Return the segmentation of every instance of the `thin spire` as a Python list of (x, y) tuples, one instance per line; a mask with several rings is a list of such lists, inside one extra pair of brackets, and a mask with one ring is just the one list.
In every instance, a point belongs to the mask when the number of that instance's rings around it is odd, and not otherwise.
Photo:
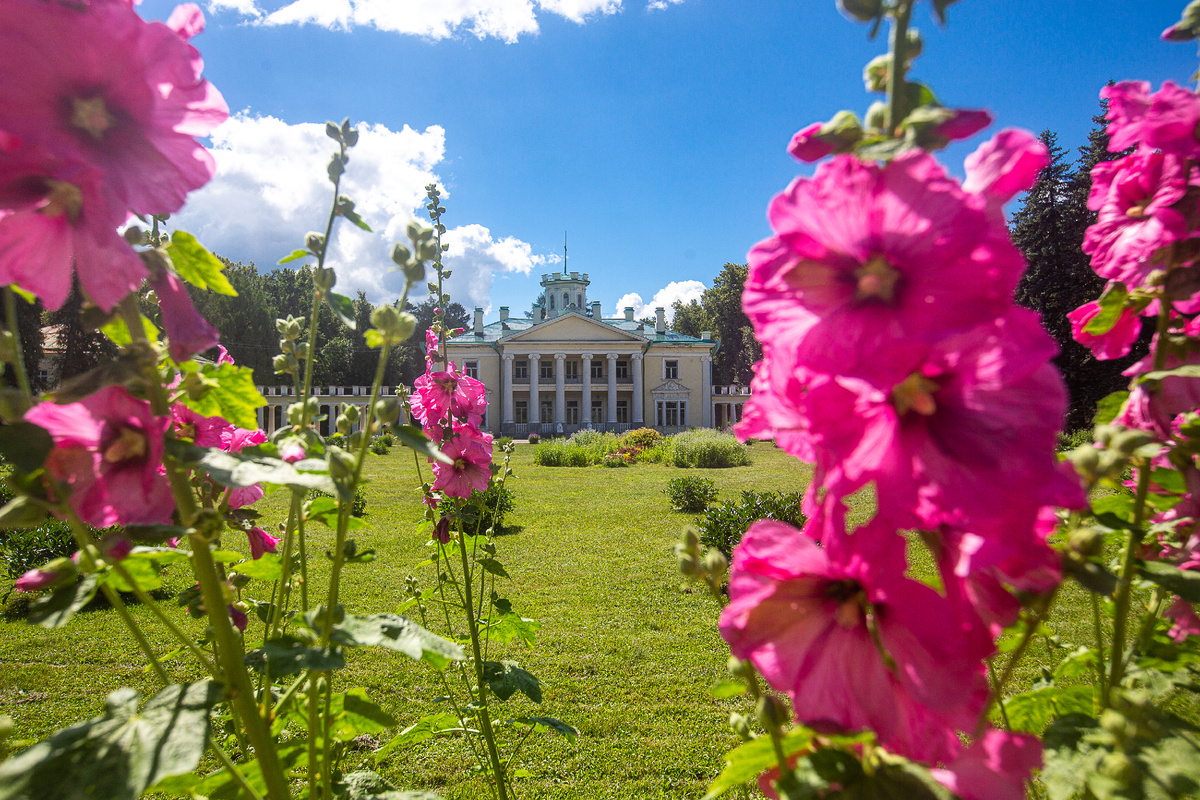
[(565, 276), (569, 274), (567, 268), (567, 233), (568, 232), (564, 231), (564, 248), (563, 271), (563, 275)]

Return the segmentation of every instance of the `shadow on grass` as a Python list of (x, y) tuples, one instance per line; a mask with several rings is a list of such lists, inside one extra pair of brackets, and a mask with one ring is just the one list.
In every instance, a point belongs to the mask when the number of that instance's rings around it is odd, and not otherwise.
[(524, 530), (524, 526), (516, 525), (506, 526), (502, 525), (497, 527), (493, 531), (493, 536), (496, 537), (517, 535)]

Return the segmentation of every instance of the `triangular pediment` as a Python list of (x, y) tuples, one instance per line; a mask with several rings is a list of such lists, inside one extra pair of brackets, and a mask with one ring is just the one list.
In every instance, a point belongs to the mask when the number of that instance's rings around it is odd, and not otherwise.
[(668, 380), (651, 390), (653, 394), (686, 393), (691, 391), (690, 389), (676, 380)]
[(505, 343), (566, 342), (631, 342), (644, 343), (646, 338), (619, 329), (611, 325), (596, 321), (577, 312), (569, 312), (550, 320), (535, 325), (523, 332), (503, 338)]

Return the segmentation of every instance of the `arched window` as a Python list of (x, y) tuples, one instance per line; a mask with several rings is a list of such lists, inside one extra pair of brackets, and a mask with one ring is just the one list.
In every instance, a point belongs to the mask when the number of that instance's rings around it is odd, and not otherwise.
[(582, 293), (580, 291), (577, 295), (576, 305), (580, 308), (584, 308), (583, 307)]
[(564, 292), (563, 296), (563, 300), (562, 302), (564, 310), (568, 308), (570, 304), (569, 293)]
[(550, 308), (552, 310), (554, 310), (555, 306), (555, 297), (551, 294), (549, 298)]

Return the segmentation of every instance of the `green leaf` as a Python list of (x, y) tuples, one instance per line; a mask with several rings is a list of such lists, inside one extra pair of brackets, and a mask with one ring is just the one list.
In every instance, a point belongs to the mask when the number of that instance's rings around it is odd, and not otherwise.
[(1063, 559), (1063, 572), (1075, 579), (1079, 584), (1089, 591), (1105, 597), (1111, 597), (1115, 591), (1118, 579), (1115, 575), (1103, 566), (1097, 563), (1089, 561), (1077, 561), (1073, 559)]
[(552, 731), (567, 738), (571, 743), (575, 742), (579, 734), (578, 729), (553, 717), (518, 717), (513, 720), (518, 723), (532, 726), (537, 731)]
[(476, 560), (484, 569), (488, 573), (497, 576), (506, 578), (510, 577), (500, 562), (494, 558), (488, 557), (477, 559)]
[(709, 693), (717, 699), (727, 699), (741, 695), (748, 691), (749, 688), (747, 684), (741, 681), (727, 679), (717, 681), (709, 690)]
[(441, 800), (437, 794), (421, 791), (401, 791), (375, 773), (368, 771), (359, 771), (345, 776), (341, 785), (342, 793), (348, 800)]
[(1061, 662), (1054, 670), (1054, 678), (1056, 682), (1069, 681), (1076, 681), (1088, 675), (1095, 669), (1097, 659), (1095, 651), (1087, 647), (1081, 647)]
[(34, 528), (45, 522), (48, 516), (46, 510), (25, 496), (18, 496), (5, 505), (0, 510), (0, 530)]
[(375, 734), (396, 726), (397, 720), (368, 697), (365, 688), (352, 688), (343, 693), (335, 693), (331, 699), (330, 713), (333, 721), (331, 733), (336, 741), (349, 741), (363, 734)]
[(304, 641), (285, 635), (279, 638), (270, 640), (263, 646), (247, 653), (243, 662), (257, 673), (264, 673), (268, 666), (272, 676), (277, 677), (298, 674), (305, 671), (327, 671), (345, 668), (345, 661), (341, 648), (325, 648), (311, 647)]
[[(160, 568), (151, 558), (147, 558), (142, 554), (131, 554), (121, 561), (121, 566), (138, 588), (147, 592), (161, 588), (162, 582), (159, 573)], [(106, 572), (101, 582), (108, 584), (120, 592), (131, 592), (135, 589), (115, 568)]]
[[(114, 316), (108, 322), (101, 326), (100, 330), (110, 341), (119, 346), (129, 345), (133, 339), (129, 329), (124, 320), (119, 316)], [(144, 332), (147, 339), (152, 342), (157, 342), (159, 338), (159, 332), (156, 326), (145, 316), (139, 314)]]
[(96, 593), (99, 582), (98, 576), (94, 574), (85, 575), (79, 583), (62, 587), (48, 595), (37, 599), (31, 606), (28, 618), (30, 622), (49, 629), (63, 628), (77, 612), (90, 603)]
[(369, 226), (356, 211), (351, 210), (341, 211), (341, 215), (361, 229), (369, 232), (373, 232)]
[[(719, 796), (728, 790), (742, 785), (754, 780), (760, 774), (779, 764), (776, 755), (771, 737), (764, 736), (744, 743), (724, 755), (725, 767), (721, 773), (709, 786), (703, 800), (710, 800)], [(806, 728), (795, 728), (786, 733), (781, 742), (785, 756), (790, 756), (804, 751), (812, 747), (812, 733)]]
[(215, 448), (203, 448), (177, 440), (167, 440), (166, 445), (167, 453), (185, 467), (202, 470), (220, 485), (232, 487), (245, 487), (260, 483), (271, 483), (297, 489), (318, 489), (332, 494), (337, 489), (327, 474), (300, 472), (293, 465), (279, 459), (251, 456), (239, 453), (225, 452)]
[(351, 329), (355, 329), (356, 322), (355, 317), (355, 311), (353, 301), (349, 298), (339, 294), (331, 292), (326, 294), (326, 299), (331, 309), (342, 323)]
[(1188, 570), (1182, 570), (1170, 563), (1158, 561), (1150, 561), (1139, 564), (1139, 573), (1144, 579), (1157, 585), (1178, 596), (1188, 603), (1200, 603), (1200, 571)]
[(1141, 764), (1142, 786), (1147, 800), (1172, 800), (1176, 798), (1195, 797), (1200, 789), (1200, 739), (1195, 734), (1176, 729), (1172, 734), (1163, 737), (1141, 748), (1136, 759)]
[(1089, 776), (1097, 773), (1101, 762), (1107, 750), (1092, 743), (1092, 736), (1098, 729), (1098, 721), (1086, 714), (1069, 714), (1055, 720), (1046, 729), (1043, 735), (1043, 765), (1040, 777), (1045, 787), (1049, 800), (1066, 800), (1080, 796)]
[(218, 416), (239, 427), (253, 430), (258, 427), (256, 409), (266, 406), (267, 402), (255, 386), (253, 369), (230, 364), (214, 364), (206, 363), (193, 370), (198, 372), (206, 388), (196, 397), (185, 392), (181, 399), (182, 403), (197, 413), (206, 416)]
[(1062, 687), (1053, 685), (1045, 686), (1015, 695), (1005, 700), (1005, 711), (1013, 731), (1041, 734), (1052, 719), (1070, 714), (1090, 714), (1094, 708), (1094, 688), (1086, 684)]
[(277, 264), (284, 264), (299, 260), (310, 256), (311, 254), (308, 250), (298, 249), (293, 251), (290, 255), (286, 256), (278, 261)]
[(1193, 378), (1200, 377), (1200, 364), (1186, 364), (1175, 368), (1155, 371), (1144, 374), (1139, 377), (1138, 382), (1143, 382), (1161, 380), (1170, 377), (1174, 377)]
[(1129, 396), (1127, 389), (1109, 394), (1098, 402), (1093, 424), (1097, 425), (1108, 424), (1116, 418)]
[(1128, 292), (1124, 283), (1114, 280), (1104, 291), (1098, 301), (1101, 310), (1084, 326), (1083, 332), (1094, 335), (1108, 334), (1120, 319), (1125, 309), (1125, 305), (1128, 299)]
[(182, 231), (174, 231), (166, 250), (176, 271), (181, 278), (199, 288), (209, 290), (221, 295), (235, 297), (237, 293), (224, 274), (224, 264), (205, 248), (189, 233)]
[(374, 349), (381, 348), (386, 341), (386, 338), (382, 332), (374, 328), (372, 328), (364, 333), (364, 339), (368, 347)]
[[(206, 777), (194, 787), (194, 796), (211, 800), (245, 800), (246, 795), (239, 783), (234, 780), (226, 770), (222, 770)], [(283, 745), (277, 746), (277, 754), (285, 772), (304, 767), (307, 763), (307, 743), (289, 746)], [(256, 758), (239, 763), (238, 769), (248, 784), (262, 797), (267, 797), (268, 793), (259, 763)]]
[(279, 580), (282, 575), (282, 562), (277, 554), (266, 552), (260, 558), (243, 561), (231, 567), (234, 571), (252, 578), (268, 582)]
[[(306, 521), (314, 521), (319, 522), (332, 530), (336, 530), (338, 522), (339, 510), (339, 503), (337, 499), (332, 497), (316, 497), (304, 503), (304, 517)], [(348, 530), (355, 530), (370, 527), (369, 523), (357, 517), (349, 516), (348, 521)], [(317, 461), (315, 463), (323, 466), (325, 462)]]
[(458, 731), (462, 729), (462, 722), (456, 717), (444, 712), (440, 712), (422, 718), (402, 731), (379, 749), (375, 754), (376, 763), (381, 762), (396, 750), (418, 744), (448, 731)]
[(0, 457), (22, 472), (31, 473), (41, 468), (50, 452), (55, 448), (51, 435), (44, 429), (27, 421), (14, 424), (0, 426)]
[(495, 695), (502, 701), (506, 701), (519, 690), (535, 703), (542, 703), (542, 694), (540, 681), (533, 675), (520, 667), (514, 662), (506, 660), (502, 662), (486, 661), (483, 664), (484, 679)]
[[(332, 629), (331, 640), (338, 644), (354, 647), (381, 647), (403, 653), (414, 659), (424, 660), (439, 670), (452, 660), (463, 661), (467, 657), (460, 646), (429, 631), (403, 617), (388, 613), (377, 613), (365, 616), (345, 615)], [(317, 609), (305, 615), (306, 620), (313, 630), (320, 631), (323, 609)]]
[(168, 686), (137, 711), (139, 693), (126, 687), (108, 695), (104, 717), (65, 728), (0, 765), (0, 800), (23, 798), (89, 798), (93, 800), (137, 800), (148, 787), (169, 776), (194, 772), (208, 745), (209, 711), (221, 698), (221, 686), (210, 681)]
[(413, 449), (422, 455), (448, 465), (452, 464), (453, 460), (441, 452), (423, 432), (421, 428), (410, 425), (395, 426), (394, 431), (401, 444)]
[(519, 639), (527, 646), (533, 646), (535, 642), (535, 635), (541, 626), (536, 620), (521, 617), (513, 613), (509, 613), (493, 617), (490, 624), (480, 633), (489, 641), (501, 644), (508, 644)]

